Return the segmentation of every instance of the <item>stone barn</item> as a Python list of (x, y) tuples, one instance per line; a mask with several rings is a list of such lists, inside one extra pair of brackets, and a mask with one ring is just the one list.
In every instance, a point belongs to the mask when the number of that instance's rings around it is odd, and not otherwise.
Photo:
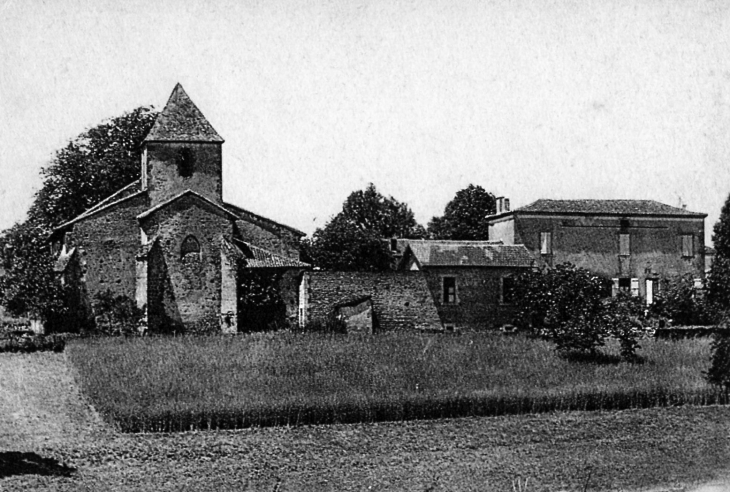
[(437, 311), (446, 331), (465, 329), (479, 330), (499, 328), (512, 323), (516, 313), (513, 292), (518, 275), (533, 268), (535, 261), (523, 245), (505, 245), (498, 241), (416, 240), (407, 240), (399, 265), (400, 270), (423, 273)]
[(224, 201), (222, 195), (222, 145), (224, 141), (178, 83), (143, 143), (140, 178), (70, 221), (56, 228), (50, 240), (57, 256), (56, 271), (63, 283), (70, 286), (80, 310), (91, 308), (97, 295), (107, 291), (133, 299), (146, 313), (148, 327), (151, 331), (208, 332), (245, 330), (251, 325), (245, 316), (252, 311), (247, 305), (242, 279), (272, 279), (277, 284), (266, 288), (277, 292), (276, 308), (281, 316), (296, 320), (298, 276), (307, 265), (299, 261), (299, 242), (304, 233)]

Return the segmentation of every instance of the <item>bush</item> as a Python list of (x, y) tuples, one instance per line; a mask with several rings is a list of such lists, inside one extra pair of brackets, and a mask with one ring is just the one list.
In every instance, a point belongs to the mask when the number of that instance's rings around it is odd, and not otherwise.
[(4, 338), (0, 339), (0, 352), (13, 352), (30, 353), (38, 351), (46, 351), (63, 352), (65, 345), (65, 338), (60, 335), (31, 335), (19, 332), (16, 334), (12, 334)]
[(625, 360), (637, 361), (636, 350), (640, 348), (639, 339), (644, 337), (650, 332), (649, 321), (645, 315), (646, 307), (644, 301), (638, 297), (634, 297), (619, 292), (617, 296), (607, 299), (604, 303), (604, 308), (601, 321), (605, 327), (605, 331), (619, 341), (621, 355)]
[(125, 335), (138, 333), (138, 329), (144, 320), (144, 310), (138, 308), (135, 301), (124, 295), (115, 295), (110, 289), (99, 293), (95, 296), (94, 309), (96, 316), (96, 330), (104, 334), (111, 335)]
[(716, 324), (718, 320), (717, 312), (713, 304), (709, 302), (703, 291), (695, 288), (694, 278), (691, 274), (666, 278), (661, 281), (661, 289), (655, 296), (654, 303), (648, 308), (652, 317), (671, 319), (674, 325), (691, 326)]

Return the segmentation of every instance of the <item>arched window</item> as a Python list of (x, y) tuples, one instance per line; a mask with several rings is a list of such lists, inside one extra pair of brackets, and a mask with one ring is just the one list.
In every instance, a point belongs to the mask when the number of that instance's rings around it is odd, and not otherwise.
[(201, 257), (200, 252), (200, 245), (197, 239), (192, 235), (188, 235), (185, 239), (182, 244), (181, 249), (181, 259), (185, 262), (199, 261)]
[(194, 154), (189, 148), (185, 147), (179, 151), (176, 160), (178, 172), (181, 177), (187, 178), (193, 176), (194, 166)]

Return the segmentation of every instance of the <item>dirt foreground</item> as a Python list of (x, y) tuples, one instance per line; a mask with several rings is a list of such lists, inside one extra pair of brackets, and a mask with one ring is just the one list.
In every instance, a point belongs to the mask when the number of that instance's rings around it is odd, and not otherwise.
[(42, 353), (25, 355), (0, 354), (0, 490), (266, 490), (370, 490), (463, 491), (620, 490), (730, 492), (730, 407), (685, 407), (617, 412), (589, 412), (395, 423), (276, 428), (173, 434), (120, 434), (102, 421), (84, 400), (63, 354)]

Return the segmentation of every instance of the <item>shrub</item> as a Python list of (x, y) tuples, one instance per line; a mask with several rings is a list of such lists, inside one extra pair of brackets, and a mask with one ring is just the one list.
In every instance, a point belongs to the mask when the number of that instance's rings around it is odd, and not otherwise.
[(138, 329), (144, 318), (144, 311), (136, 306), (136, 302), (125, 295), (116, 295), (110, 290), (100, 292), (95, 296), (94, 309), (96, 316), (96, 329), (102, 333), (109, 335), (125, 335), (137, 333)]
[(709, 302), (703, 291), (696, 288), (693, 275), (677, 276), (663, 279), (661, 283), (661, 289), (655, 296), (653, 304), (649, 308), (650, 314), (654, 317), (671, 319), (674, 325), (690, 326), (716, 324), (718, 316), (713, 304)]
[(649, 332), (649, 321), (645, 315), (645, 304), (641, 298), (630, 296), (624, 293), (618, 293), (618, 295), (605, 301), (601, 322), (605, 325), (605, 332), (616, 338), (619, 342), (621, 355), (625, 360), (637, 361), (636, 349), (640, 348), (639, 339), (645, 337)]

